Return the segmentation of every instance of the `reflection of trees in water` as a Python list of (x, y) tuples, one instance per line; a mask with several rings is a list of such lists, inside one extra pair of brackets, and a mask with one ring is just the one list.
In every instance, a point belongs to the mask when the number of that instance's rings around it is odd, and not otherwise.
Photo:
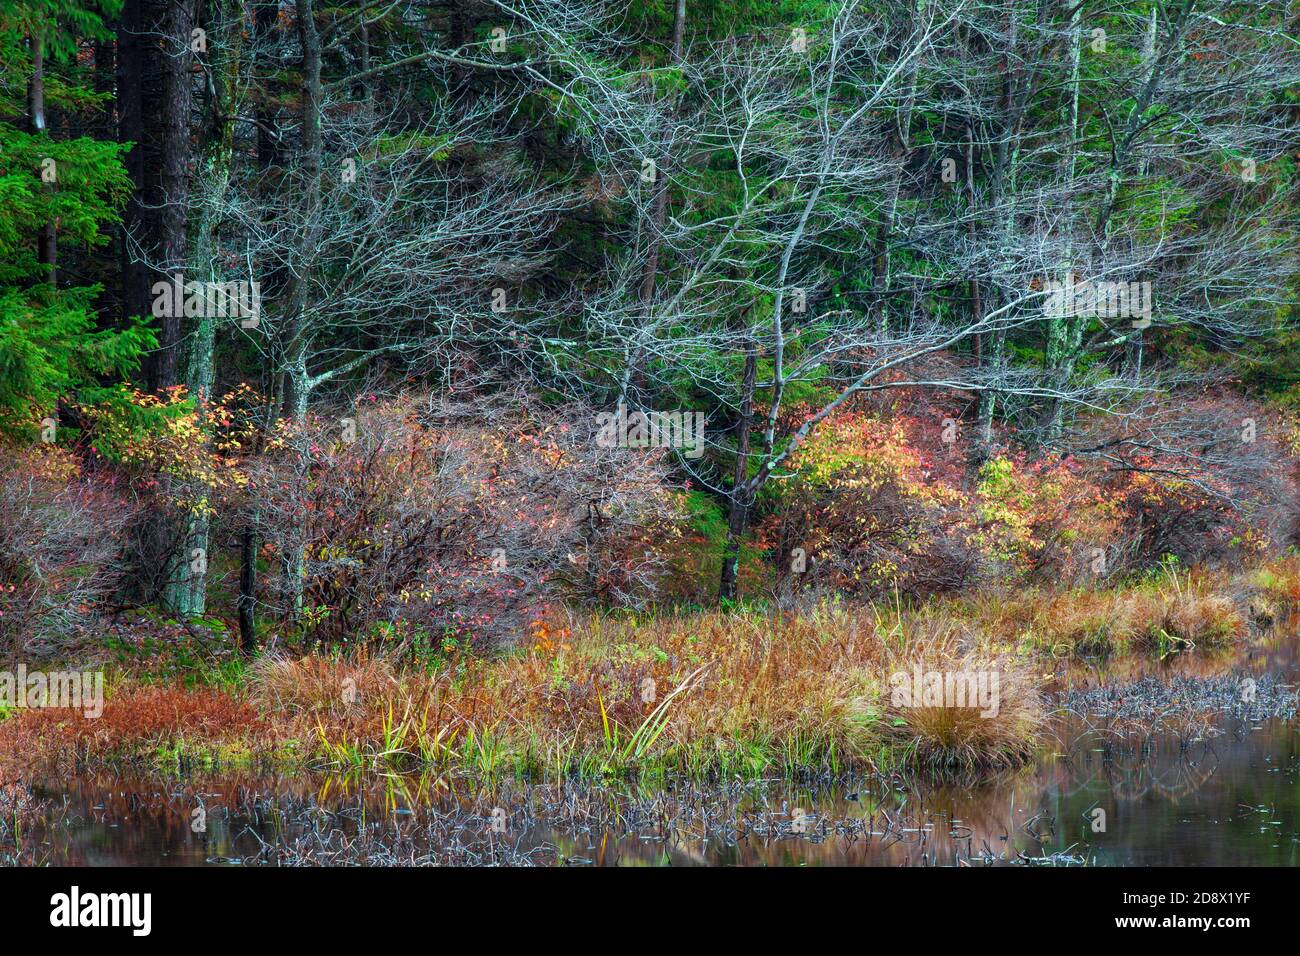
[[(57, 862), (66, 864), (223, 862), (320, 864), (429, 861), (533, 863), (576, 862), (594, 864), (767, 864), (833, 862), (940, 865), (1010, 858), (993, 808), (956, 815), (944, 804), (976, 782), (974, 777), (931, 778), (921, 794), (902, 776), (879, 775), (846, 781), (821, 780), (797, 786), (778, 780), (703, 786), (532, 784), (503, 780), (489, 786), (474, 781), (328, 777), (279, 778), (236, 774), (175, 780), (97, 776), (74, 777), (47, 790), (66, 811), (58, 827), (47, 832), (58, 842)], [(506, 847), (488, 831), (489, 815), (496, 806), (506, 807), (510, 823)], [(201, 803), (207, 808), (205, 832), (191, 830), (192, 812)]]
[(1100, 783), (1120, 802), (1133, 802), (1157, 794), (1167, 800), (1178, 801), (1194, 793), (1213, 777), (1219, 766), (1219, 756), (1212, 740), (1207, 737), (1127, 736), (1121, 737), (1097, 732), (1096, 727), (1076, 737), (1062, 765), (1066, 772), (1059, 791), (1067, 798), (1094, 791)]
[(1153, 792), (1171, 800), (1181, 799), (1198, 790), (1213, 776), (1219, 765), (1218, 756), (1209, 742), (1203, 740), (1182, 743), (1176, 758), (1168, 763), (1143, 748), (1142, 758), (1129, 760), (1127, 754), (1120, 754), (1113, 760), (1104, 762), (1117, 771), (1109, 775), (1112, 792), (1124, 801), (1135, 801)]

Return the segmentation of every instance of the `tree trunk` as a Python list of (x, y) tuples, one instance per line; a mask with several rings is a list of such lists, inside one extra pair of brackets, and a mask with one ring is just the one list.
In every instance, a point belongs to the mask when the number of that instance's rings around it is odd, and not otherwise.
[(991, 336), (990, 347), (984, 349), (984, 364), (988, 379), (985, 390), (981, 392), (978, 416), (978, 435), (979, 443), (975, 463), (979, 464), (991, 457), (993, 442), (993, 423), (997, 405), (997, 391), (994, 385), (1000, 380), (1004, 370), (1005, 348), (1005, 330), (999, 329)]
[[(284, 162), (283, 147), (277, 117), (279, 112), (271, 105), (280, 94), (280, 85), (273, 79), (280, 72), (276, 60), (262, 56), (256, 66), (256, 75), (266, 76), (264, 96), (258, 98), (255, 108), (257, 135), (257, 159), (262, 168), (281, 166)], [(254, 4), (254, 30), (259, 44), (271, 44), (277, 29), (279, 3), (263, 0)]]
[[(668, 180), (667, 171), (671, 163), (671, 157), (666, 151), (661, 165), (657, 170), (654, 194), (651, 207), (648, 254), (644, 263), (639, 293), (640, 300), (648, 306), (653, 301), (662, 244), (662, 235), (668, 203)], [(686, 0), (676, 0), (674, 22), (670, 51), (672, 64), (681, 63), (686, 9)]]
[(250, 657), (257, 652), (256, 621), (256, 598), (258, 535), (256, 529), (258, 515), (254, 513), (249, 526), (244, 531), (241, 538), (241, 563), (240, 584), (237, 605), (240, 634), (240, 643), (242, 654)]
[[(118, 142), (134, 144), (125, 157), (125, 168), (133, 183), (125, 208), (119, 236), (121, 287), (121, 308), (123, 317), (142, 317), (150, 315), (149, 273), (141, 255), (132, 245), (137, 242), (147, 244), (148, 214), (144, 201), (146, 169), (145, 155), (148, 148), (144, 140), (144, 71), (147, 60), (144, 49), (142, 0), (125, 0), (117, 33), (117, 77)], [(145, 363), (147, 375), (151, 363)]]
[[(297, 267), (291, 271), (287, 298), (290, 319), (287, 339), (285, 377), (287, 383), (285, 404), (295, 422), (305, 421), (311, 384), (306, 367), (307, 339), (310, 331), (306, 321), (309, 287), (308, 276), (319, 236), (318, 210), (320, 202), (323, 145), (320, 125), (323, 90), (321, 78), (321, 43), (315, 20), (313, 0), (300, 0), (297, 4), (297, 28), (302, 49), (303, 101), (300, 168), (304, 187), (304, 231), (297, 253)], [(294, 621), (302, 620), (305, 567), (305, 519), (299, 519), (289, 536), (289, 545), (284, 556), (289, 612)]]
[(718, 595), (720, 600), (735, 601), (738, 596), (738, 570), (740, 549), (746, 529), (755, 489), (751, 488), (748, 478), (748, 458), (751, 430), (754, 416), (753, 405), (756, 377), (756, 350), (752, 342), (747, 345), (743, 377), (741, 406), (737, 426), (737, 443), (732, 492), (729, 501), (728, 528), (725, 542)]
[[(45, 43), (43, 31), (35, 30), (31, 36), (32, 72), (28, 85), (27, 96), (29, 132), (34, 134), (47, 132), (45, 104), (44, 53)], [(46, 280), (53, 286), (57, 286), (57, 262), (58, 258), (56, 225), (52, 222), (46, 222), (40, 228), (37, 239), (38, 262), (46, 268)], [(52, 184), (46, 184), (45, 189), (53, 188)]]
[[(1018, 22), (1015, 7), (1008, 7), (1005, 30), (1008, 44), (1000, 66), (1002, 85), (1001, 108), (1001, 129), (995, 151), (987, 206), (1003, 218), (996, 225), (1008, 236), (1014, 227), (1013, 216), (1001, 210), (1002, 197), (1014, 188), (1014, 169), (1019, 153), (1020, 110), (1017, 105), (1019, 86)], [(1004, 380), (1006, 332), (1004, 327), (995, 331), (983, 353), (986, 380), (978, 414), (978, 440), (977, 462), (985, 460), (992, 454), (994, 416), (997, 410), (998, 392), (997, 385)], [(996, 284), (989, 291), (989, 312), (1008, 302), (1008, 291)]]
[[(217, 231), (219, 227), (233, 159), (235, 96), (239, 71), (242, 42), (242, 18), (238, 0), (226, 0), (209, 32), (216, 39), (220, 60), (212, 64), (212, 83), (197, 165), (206, 203), (197, 210), (190, 237), (191, 260), (196, 277), (203, 281), (221, 281)], [(209, 551), (210, 515), (201, 510), (190, 523), (187, 544), (191, 553), (197, 549), (205, 558), (204, 563), (187, 563), (184, 575), (170, 580), (163, 601), (169, 611), (186, 616), (201, 615), (206, 610), (206, 557)], [(195, 398), (201, 422), (205, 405), (213, 398), (216, 316), (200, 316), (193, 331), (186, 380), (190, 395)], [(210, 500), (210, 489), (200, 483), (187, 488), (189, 498)]]
[[(186, 217), (190, 178), (190, 115), (192, 96), (190, 37), (194, 20), (192, 0), (141, 0), (144, 35), (137, 38), (145, 61), (143, 73), (145, 80), (143, 110), (145, 139), (153, 148), (145, 153), (145, 228), (141, 237), (144, 250), (156, 268), (149, 284), (185, 267), (187, 247)], [(181, 323), (179, 315), (159, 316), (158, 346), (148, 365), (148, 386), (152, 392), (180, 384), (180, 359)]]
[[(1148, 69), (1148, 78), (1155, 67), (1157, 43), (1159, 9), (1158, 5), (1153, 5), (1151, 10), (1144, 42), (1143, 57)], [(1136, 326), (1129, 334), (1130, 338), (1127, 353), (1128, 366), (1133, 375), (1140, 376), (1142, 370), (1144, 354), (1144, 329)], [(1148, 176), (1149, 158), (1148, 152), (1143, 152), (1139, 160), (1139, 176), (1144, 179)]]
[[(892, 151), (899, 162), (899, 171), (890, 184), (889, 199), (885, 208), (884, 220), (877, 231), (871, 253), (872, 272), (871, 283), (870, 313), (874, 318), (878, 333), (883, 336), (888, 331), (888, 317), (886, 304), (892, 279), (892, 255), (891, 240), (895, 225), (902, 188), (902, 178), (906, 173), (912, 153), (910, 145), (910, 124), (915, 98), (913, 89), (918, 71), (918, 62), (913, 58), (907, 67), (906, 94), (897, 114), (890, 137), (893, 144)], [(917, 5), (918, 15), (924, 10), (925, 2), (921, 0)]]
[[(1048, 315), (1044, 360), (1050, 384), (1059, 390), (1065, 389), (1072, 375), (1087, 318), (1067, 313), (1063, 316)], [(1077, 161), (1076, 141), (1078, 128), (1081, 40), (1080, 9), (1074, 8), (1070, 25), (1070, 87), (1069, 118), (1065, 129), (1069, 140), (1065, 145), (1066, 157), (1063, 171), (1067, 198), (1072, 195)], [(1059, 441), (1063, 426), (1064, 400), (1058, 395), (1048, 398), (1042, 422), (1044, 443), (1051, 446)], [(1072, 210), (1067, 205), (1062, 218), (1066, 225), (1066, 249), (1061, 266), (1060, 280), (1068, 285), (1074, 278), (1072, 230), (1073, 226)]]
[[(976, 215), (975, 166), (975, 125), (971, 118), (967, 117), (965, 125), (966, 145), (965, 168), (965, 180), (967, 196), (968, 233), (972, 250), (976, 246), (977, 232)], [(977, 327), (983, 324), (984, 310), (980, 281), (978, 275), (973, 274), (969, 281), (970, 309), (970, 318), (972, 326)], [(973, 337), (973, 351), (975, 364), (979, 367), (983, 361), (983, 333), (976, 333)]]

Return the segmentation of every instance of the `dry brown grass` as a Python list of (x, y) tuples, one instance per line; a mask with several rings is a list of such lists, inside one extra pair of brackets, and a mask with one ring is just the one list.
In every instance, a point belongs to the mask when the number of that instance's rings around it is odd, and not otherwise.
[[(284, 752), (289, 744), (314, 761), (343, 767), (440, 762), (485, 771), (615, 772), (678, 771), (697, 775), (838, 770), (850, 765), (920, 757), (934, 761), (947, 739), (959, 763), (1002, 763), (1029, 752), (1037, 730), (1020, 717), (1028, 702), (971, 726), (954, 714), (955, 730), (942, 730), (935, 714), (890, 708), (888, 674), (902, 662), (902, 650), (934, 669), (970, 667), (976, 661), (977, 643), (936, 618), (919, 619), (911, 636), (906, 619), (824, 606), (801, 613), (750, 616), (717, 612), (636, 620), (568, 615), (531, 646), (494, 662), (466, 657), (436, 675), (399, 669), (379, 657), (268, 657), (255, 662), (242, 695), (126, 686), (107, 704), (102, 720), (88, 721), (51, 711), (24, 712), (1, 725), (0, 741), (48, 757), (143, 758), (205, 748), (227, 754), (259, 748)], [(1029, 687), (1014, 676), (1021, 666), (1001, 661), (1005, 688)], [(1022, 733), (1023, 741), (1010, 746), (1008, 736)]]
[(925, 701), (911, 701), (909, 706), (898, 706), (891, 693), (889, 712), (893, 738), (901, 742), (909, 762), (933, 765), (972, 767), (1016, 766), (1031, 759), (1046, 730), (1046, 711), (1041, 686), (1043, 680), (1027, 661), (987, 654), (972, 640), (950, 633), (913, 637), (903, 650), (891, 656), (890, 673), (909, 677), (916, 671), (941, 678), (984, 675), (992, 695), (991, 706), (953, 706), (951, 700), (940, 706), (927, 706)]
[(1247, 622), (1231, 598), (1225, 595), (1190, 591), (1167, 596), (1156, 617), (1157, 627), (1166, 633), (1197, 645), (1216, 646), (1227, 644), (1247, 633)]
[(1251, 622), (1260, 623), (1251, 600), (1259, 601), (1259, 588), (1242, 598), (1240, 583), (1224, 574), (1198, 571), (1139, 586), (1099, 590), (1083, 589), (1055, 592), (1036, 590), (1017, 592), (990, 591), (975, 597), (954, 600), (943, 605), (944, 611), (965, 621), (969, 627), (983, 634), (988, 647), (1021, 650), (1054, 658), (1197, 647), (1221, 647), (1249, 637)]
[(1300, 605), (1300, 554), (1291, 554), (1266, 562), (1255, 569), (1248, 579), (1251, 610), (1258, 619), (1270, 621), (1282, 613)]
[(252, 697), (263, 709), (287, 714), (314, 713), (344, 716), (357, 712), (359, 705), (366, 700), (392, 699), (401, 686), (396, 670), (386, 660), (372, 655), (363, 649), (349, 658), (312, 656), (295, 659), (280, 653), (272, 653), (257, 659), (249, 670), (248, 687)]

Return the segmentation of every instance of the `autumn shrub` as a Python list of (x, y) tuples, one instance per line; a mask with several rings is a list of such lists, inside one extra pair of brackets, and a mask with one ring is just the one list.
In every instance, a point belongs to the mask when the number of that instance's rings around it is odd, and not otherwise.
[[(1127, 519), (1125, 523), (1126, 534), (1119, 552), (1121, 566), (1132, 569), (1153, 567), (1165, 556), (1175, 557), (1182, 563), (1221, 559), (1226, 556), (1235, 524), (1232, 505), (1223, 492), (1187, 478), (1156, 477), (1149, 472), (1136, 471), (1115, 479), (1111, 486)], [(1149, 469), (1160, 467), (1155, 459), (1142, 459), (1137, 465)]]
[(972, 516), (971, 541), (981, 552), (997, 563), (1005, 580), (1046, 581), (1057, 583), (1085, 580), (1094, 584), (1108, 572), (1105, 555), (1115, 542), (1121, 512), (1078, 462), (1049, 456), (1031, 462), (1025, 453), (992, 456), (981, 465), (970, 506)]
[(93, 623), (111, 607), (124, 570), (121, 531), (132, 522), (134, 507), (111, 475), (87, 475), (72, 452), (49, 443), (30, 447), (0, 446), (0, 655), (46, 658), (70, 651), (69, 642), (90, 632)]
[(786, 585), (816, 592), (830, 591), (875, 600), (894, 594), (919, 600), (934, 595), (955, 593), (994, 581), (1062, 580), (1095, 574), (1093, 556), (1112, 544), (1120, 514), (1078, 462), (1050, 457), (1031, 462), (1025, 453), (989, 455), (977, 468), (959, 449), (931, 441), (927, 448), (922, 423), (904, 414), (886, 418), (871, 410), (854, 410), (835, 417), (794, 457), (791, 477), (769, 496), (772, 513), (760, 527), (777, 562), (778, 576)]
[(1140, 571), (1158, 565), (1169, 556), (1186, 566), (1201, 564), (1239, 564), (1294, 541), (1298, 515), (1295, 461), (1289, 444), (1293, 430), (1284, 417), (1262, 405), (1222, 390), (1203, 394), (1179, 394), (1149, 404), (1131, 414), (1102, 420), (1084, 439), (1106, 449), (1107, 454), (1096, 462), (1090, 478), (1117, 507), (1122, 531), (1111, 554), (1110, 569)]
[[(219, 507), (240, 493), (248, 481), (243, 465), (254, 442), (256, 427), (248, 409), (259, 401), (250, 387), (240, 384), (217, 399), (193, 397), (180, 385), (155, 396), (134, 390), (121, 393), (113, 400), (80, 408), (85, 427), (80, 447), (86, 457), (111, 469), (136, 502), (135, 519), (121, 531), (132, 574), (124, 581), (126, 596), (136, 604), (153, 604), (166, 596), (164, 592), (191, 580), (190, 564), (194, 547), (209, 551), (208, 529), (220, 516)], [(200, 575), (193, 584), (196, 588), (204, 581)]]
[(277, 554), (282, 571), (272, 582), (271, 603), (286, 612), (294, 602), (295, 553), (301, 553), (303, 635), (311, 642), (378, 641), (400, 655), (410, 648), (490, 647), (517, 638), (548, 602), (562, 598), (631, 605), (652, 592), (663, 548), (671, 547), (675, 513), (663, 462), (634, 450), (597, 447), (594, 417), (567, 410), (531, 408), (525, 403), (460, 403), (407, 396), (384, 400), (371, 396), (348, 415), (332, 419), (310, 416), (302, 423), (281, 423), (266, 451), (251, 467), (250, 493), (266, 543)]
[[(919, 406), (850, 405), (826, 421), (788, 461), (789, 474), (770, 484), (759, 504), (758, 540), (770, 553), (780, 595), (838, 593), (875, 601), (894, 594), (918, 600), (992, 584), (1101, 585), (1117, 576), (1155, 568), (1171, 556), (1185, 566), (1239, 563), (1293, 541), (1297, 519), (1295, 462), (1289, 455), (1287, 422), (1262, 406), (1235, 397), (1215, 396), (1213, 400), (1186, 399), (1184, 406), (1153, 409), (1148, 420), (1139, 415), (1111, 419), (1080, 432), (1096, 446), (1081, 455), (1036, 454), (998, 444), (976, 458), (969, 444), (936, 441), (942, 429), (918, 416)], [(930, 408), (924, 413), (956, 434), (957, 412)], [(1168, 434), (1181, 428), (1196, 447), (1181, 449), (1168, 444)]]
[(895, 590), (916, 597), (958, 590), (976, 581), (983, 570), (980, 555), (972, 548), (963, 511), (967, 504), (960, 490), (933, 477), (926, 455), (910, 442), (904, 423), (858, 410), (831, 418), (792, 459), (792, 475), (769, 494), (772, 516), (760, 527), (776, 558), (779, 578), (788, 587), (814, 591), (830, 590), (867, 599), (878, 599)]

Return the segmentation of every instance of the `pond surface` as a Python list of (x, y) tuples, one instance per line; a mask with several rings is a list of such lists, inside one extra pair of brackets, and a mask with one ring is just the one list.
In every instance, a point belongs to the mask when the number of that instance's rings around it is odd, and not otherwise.
[[(19, 846), (21, 861), (73, 865), (533, 864), (538, 865), (1066, 865), (1145, 866), (1300, 865), (1300, 730), (1295, 719), (1295, 640), (1288, 638), (1228, 660), (1186, 656), (1171, 663), (1139, 662), (1063, 670), (1052, 688), (1062, 708), (1050, 721), (1054, 740), (1033, 766), (996, 776), (874, 775), (796, 782), (781, 780), (701, 784), (477, 782), (454, 776), (202, 774), (182, 778), (85, 776), (30, 781), (26, 799), (45, 801), (17, 835), (0, 827), (0, 855)], [(1237, 688), (1247, 679), (1260, 681), (1259, 701), (1240, 705)]]

